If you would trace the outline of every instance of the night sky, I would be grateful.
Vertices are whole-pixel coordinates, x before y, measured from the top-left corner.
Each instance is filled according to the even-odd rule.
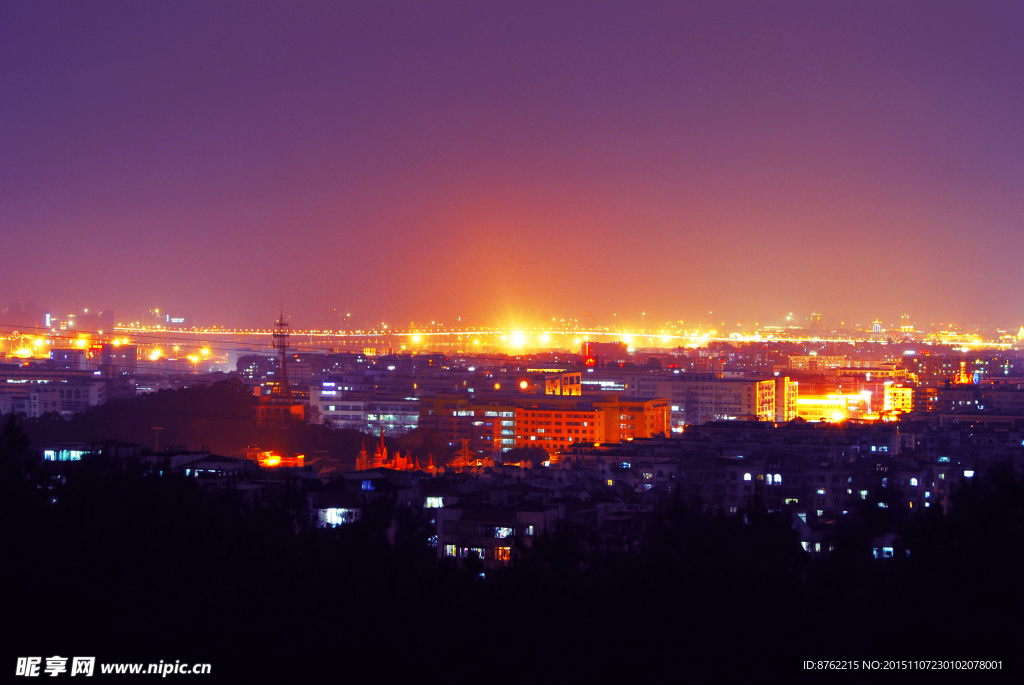
[[[778,311],[805,317],[814,309],[836,324],[894,320],[904,313],[920,324],[954,320],[1016,326],[1024,322],[1021,265],[1024,258],[1024,3],[1018,2],[537,2],[2,2],[0,10],[0,300],[32,301],[61,310],[114,309],[120,319],[153,307],[186,314],[199,324],[266,325],[276,316],[281,297],[296,327],[336,327],[343,311],[362,321],[526,324],[568,316],[602,325],[617,320],[754,321],[770,324]]]

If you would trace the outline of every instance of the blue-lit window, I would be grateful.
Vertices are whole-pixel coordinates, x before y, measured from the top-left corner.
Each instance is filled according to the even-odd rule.
[[[362,491],[374,491],[375,489],[373,484],[371,480],[362,480]]]

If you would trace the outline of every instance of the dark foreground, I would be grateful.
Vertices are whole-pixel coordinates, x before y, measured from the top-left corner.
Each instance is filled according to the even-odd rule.
[[[802,659],[1002,659],[1002,672],[896,673],[901,681],[1021,682],[1024,545],[1024,483],[1008,474],[978,482],[956,495],[953,515],[920,517],[904,524],[900,534],[912,555],[876,563],[868,550],[869,521],[850,525],[827,560],[812,560],[801,550],[785,518],[754,510],[737,517],[720,517],[680,503],[661,512],[652,524],[648,546],[638,555],[595,555],[568,531],[543,540],[513,568],[479,579],[478,569],[437,563],[422,513],[382,506],[359,522],[336,530],[299,531],[288,507],[248,510],[232,497],[203,497],[192,478],[145,476],[139,468],[96,459],[82,462],[60,482],[44,465],[27,460],[27,438],[11,423],[0,438],[0,538],[7,633],[2,667],[13,673],[17,656],[96,655],[99,662],[207,662],[214,673],[203,681],[347,681],[368,678],[385,682],[605,682],[622,679],[681,682],[791,681],[836,682],[842,675],[800,672]],[[386,542],[385,529],[394,516],[400,521],[395,543]],[[857,681],[878,681],[879,673],[850,673]]]

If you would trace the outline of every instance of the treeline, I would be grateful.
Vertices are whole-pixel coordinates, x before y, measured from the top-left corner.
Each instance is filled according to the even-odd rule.
[[[153,427],[159,427],[159,446],[183,446],[192,450],[208,449],[215,453],[228,455],[252,445],[288,453],[316,454],[352,463],[364,444],[369,452],[373,452],[375,438],[353,430],[335,430],[326,426],[297,422],[286,427],[260,427],[257,422],[257,400],[237,378],[206,385],[174,390],[163,390],[130,398],[113,398],[104,404],[76,414],[68,421],[53,413],[22,422],[33,447],[39,448],[62,442],[100,442],[113,439],[155,448],[157,438]],[[452,449],[438,436],[427,431],[414,431],[399,439],[386,438],[389,450],[411,451],[421,457],[425,466],[429,454],[444,464]]]
[[[205,497],[191,478],[145,476],[139,468],[95,458],[69,467],[31,461],[25,432],[8,420],[0,437],[0,528],[5,558],[2,568],[9,656],[95,655],[102,661],[208,661],[223,679],[272,681],[416,678],[416,682],[607,682],[617,675],[654,682],[768,681],[800,675],[796,664],[805,657],[1004,659],[1004,676],[1020,678],[1024,483],[1008,474],[971,485],[956,495],[953,515],[917,518],[900,531],[912,554],[883,562],[872,561],[868,533],[854,524],[843,530],[834,553],[826,561],[813,561],[803,552],[786,518],[754,508],[732,518],[677,503],[660,511],[651,524],[647,544],[639,554],[598,554],[585,536],[563,528],[544,538],[515,567],[479,578],[479,568],[437,562],[424,512],[396,508],[385,499],[365,512],[362,522],[332,530],[301,530],[288,507],[248,510],[230,493]],[[399,521],[393,544],[385,537],[392,520]]]

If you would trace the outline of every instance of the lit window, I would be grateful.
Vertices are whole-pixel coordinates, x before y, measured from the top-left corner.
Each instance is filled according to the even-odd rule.
[[[745,473],[743,479],[745,481],[750,481],[751,479],[751,474],[749,473]]]
[[[910,485],[916,487],[918,484],[918,479],[914,478],[911,478],[910,481]]]

